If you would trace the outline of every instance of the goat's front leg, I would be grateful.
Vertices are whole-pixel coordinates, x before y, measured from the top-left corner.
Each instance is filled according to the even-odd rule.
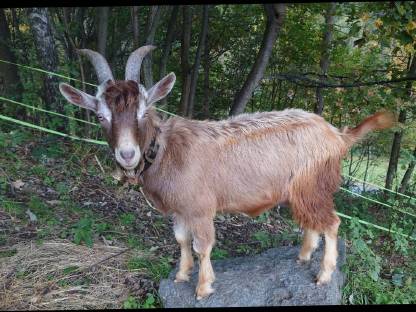
[[[303,244],[298,257],[298,263],[305,263],[310,261],[313,251],[318,247],[319,237],[319,232],[315,231],[311,229],[305,229],[304,232]]]
[[[198,283],[196,291],[197,300],[200,300],[208,296],[214,292],[214,290],[211,286],[215,279],[214,271],[213,270],[210,259],[210,255],[215,241],[215,231],[213,221],[212,219],[205,219],[198,222],[193,223],[193,247],[199,258],[199,270]]]
[[[189,273],[192,268],[194,263],[192,253],[191,246],[191,237],[189,229],[186,226],[184,222],[180,218],[176,217],[174,223],[174,231],[176,240],[180,244],[181,254],[179,267],[179,271],[177,272],[175,282],[180,282],[189,281]]]

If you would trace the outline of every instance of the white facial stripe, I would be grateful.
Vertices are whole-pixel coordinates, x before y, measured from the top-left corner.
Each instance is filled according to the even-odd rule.
[[[139,92],[142,96],[142,98],[139,102],[139,108],[137,112],[137,119],[139,119],[143,118],[147,108],[146,103],[148,95],[146,90],[143,85],[139,84],[138,86],[139,88]]]
[[[118,144],[115,150],[115,156],[117,161],[120,165],[126,169],[132,169],[136,167],[140,159],[141,155],[140,147],[135,144],[135,140],[133,134],[130,129],[126,128],[121,130],[119,139],[118,140]],[[121,154],[122,151],[134,151],[134,155],[131,159],[127,160],[122,157]]]
[[[102,101],[100,101],[98,105],[97,114],[99,114],[103,115],[104,118],[107,119],[108,122],[111,122],[112,116],[112,114],[110,110],[106,104]]]
[[[140,101],[139,103],[139,107],[137,111],[137,119],[139,119],[143,118],[143,117],[145,113],[147,108],[145,104],[145,101]]]
[[[96,94],[96,97],[98,101],[97,112],[97,114],[101,114],[109,122],[111,122],[112,116],[112,114],[106,103],[103,95],[105,88],[105,86],[106,82],[105,82],[98,86],[98,90]]]

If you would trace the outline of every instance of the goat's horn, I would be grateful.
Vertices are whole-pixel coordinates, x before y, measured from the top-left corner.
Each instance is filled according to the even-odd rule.
[[[112,73],[107,61],[106,60],[100,53],[93,51],[89,49],[78,49],[77,51],[81,54],[87,56],[94,67],[97,74],[99,84],[101,84],[109,80],[114,80]]]
[[[147,45],[139,48],[132,52],[128,59],[126,66],[125,75],[125,80],[131,80],[135,81],[139,83],[140,73],[140,69],[143,58],[147,55],[147,53],[156,48],[155,46],[151,45]]]

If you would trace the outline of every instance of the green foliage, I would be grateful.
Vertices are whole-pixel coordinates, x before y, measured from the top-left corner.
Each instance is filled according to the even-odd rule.
[[[129,226],[133,225],[133,224],[135,220],[135,215],[131,213],[124,213],[120,215],[120,221],[122,225]]]
[[[68,275],[72,273],[77,271],[80,268],[77,266],[69,266],[63,269],[63,273],[64,275]]]
[[[409,255],[409,241],[398,235],[392,234],[392,240],[386,244],[380,249],[376,243],[379,238],[375,234],[371,228],[365,228],[359,223],[357,218],[352,218],[348,224],[346,232],[351,240],[351,247],[347,254],[347,264],[342,268],[347,277],[343,292],[343,299],[344,303],[355,304],[385,304],[414,303],[415,299],[416,285],[412,278],[414,268],[408,267],[392,266],[389,261],[389,257],[393,256],[402,258],[410,263],[414,262],[414,255]],[[384,258],[378,254],[384,250]],[[390,248],[394,253],[389,255]],[[377,253],[373,250],[377,248]]]
[[[225,259],[229,256],[227,251],[226,250],[215,247],[212,251],[211,254],[211,259],[216,260],[221,259]]]
[[[123,307],[124,309],[128,309],[151,308],[156,308],[155,304],[156,300],[152,293],[147,293],[146,298],[143,302],[138,302],[134,297],[130,296],[123,302]]]
[[[11,257],[15,255],[17,252],[17,250],[15,249],[11,249],[7,250],[0,250],[0,259],[3,258],[7,257]]]
[[[88,247],[92,247],[93,243],[92,232],[93,221],[91,218],[87,217],[79,220],[79,221],[74,227],[72,230],[74,237],[73,239],[75,244],[81,244],[83,241]]]
[[[260,230],[253,234],[253,238],[258,241],[259,241],[262,248],[267,248],[271,246],[272,244],[272,238],[269,234],[268,232],[262,231]]]
[[[25,215],[25,211],[23,206],[19,203],[18,203],[11,201],[3,201],[2,204],[3,207],[5,212],[15,217],[22,218],[24,218]]]
[[[30,140],[31,136],[31,134],[21,129],[16,129],[18,130],[13,130],[7,133],[5,132],[0,132],[0,148],[13,147],[23,144],[29,140]]]
[[[157,260],[153,259],[150,259],[146,257],[132,257],[128,262],[127,266],[129,270],[143,270],[153,279],[158,281],[163,278],[166,278],[171,270],[170,259],[166,257],[161,257]]]

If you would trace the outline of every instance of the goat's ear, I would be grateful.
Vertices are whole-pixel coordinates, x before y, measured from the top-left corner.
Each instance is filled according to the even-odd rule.
[[[155,102],[158,101],[166,96],[171,90],[176,80],[176,75],[172,72],[166,76],[157,83],[147,91],[148,95],[147,102],[147,106],[149,106]]]
[[[59,85],[59,89],[62,95],[71,103],[84,108],[91,110],[95,112],[97,108],[97,99],[93,96],[90,95],[71,86],[65,83],[60,83]]]

